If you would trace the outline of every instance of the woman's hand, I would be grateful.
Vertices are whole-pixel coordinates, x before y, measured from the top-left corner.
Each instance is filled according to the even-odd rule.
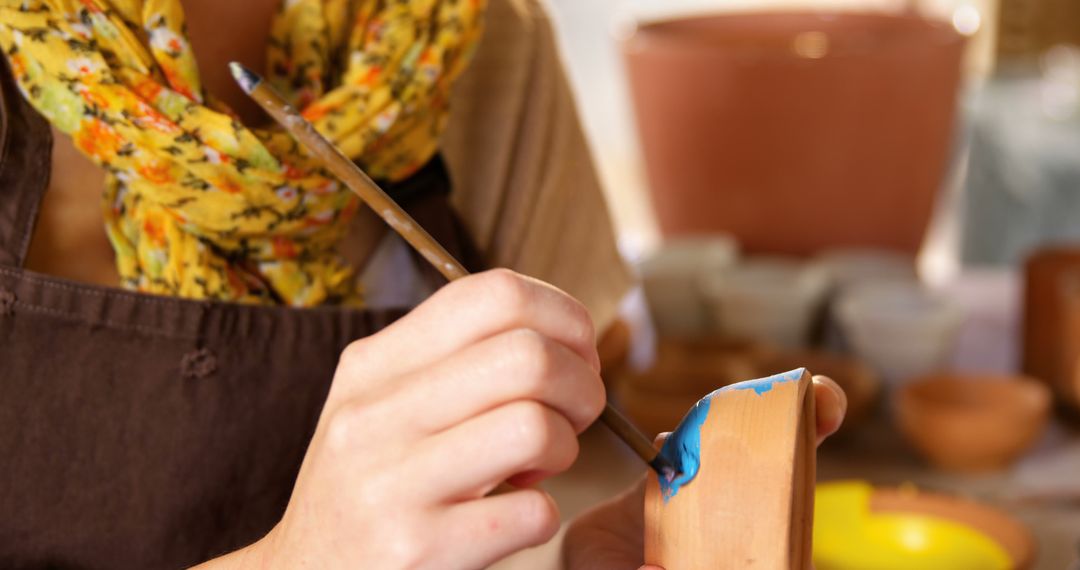
[[[569,570],[638,570],[662,570],[653,566],[643,566],[643,517],[645,486],[644,481],[618,497],[596,507],[577,518],[568,529],[563,546],[564,566]],[[818,445],[841,426],[847,408],[847,399],[842,389],[828,377],[816,376],[814,380]]]
[[[462,279],[440,290],[430,300],[384,331],[350,346],[343,354],[326,404],[283,520],[261,542],[225,561],[281,568],[475,568],[487,566],[521,549],[545,543],[558,531],[560,519],[552,499],[541,490],[525,489],[487,497],[501,482],[529,485],[569,468],[578,454],[577,435],[597,418],[605,402],[592,323],[583,305],[553,287],[502,269]]]

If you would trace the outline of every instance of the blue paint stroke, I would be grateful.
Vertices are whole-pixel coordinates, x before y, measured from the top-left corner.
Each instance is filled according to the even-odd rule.
[[[661,449],[660,455],[675,467],[677,476],[671,479],[660,477],[659,482],[665,504],[678,493],[680,489],[695,478],[700,468],[701,429],[707,418],[713,398],[722,393],[731,391],[752,390],[759,396],[769,393],[776,384],[799,381],[806,369],[798,369],[766,378],[752,380],[731,385],[720,389],[699,400],[683,419],[674,432],[670,435]]]

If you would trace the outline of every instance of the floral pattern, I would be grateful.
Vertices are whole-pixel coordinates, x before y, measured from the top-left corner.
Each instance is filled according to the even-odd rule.
[[[144,292],[200,299],[302,306],[363,303],[351,269],[335,252],[360,203],[280,129],[247,129],[226,106],[205,94],[188,39],[180,0],[0,0],[0,45],[26,98],[59,130],[71,136],[75,145],[108,173],[102,211],[124,286]],[[266,77],[325,135],[376,178],[400,181],[433,157],[447,119],[449,90],[468,63],[481,34],[485,0],[284,0],[273,21]]]

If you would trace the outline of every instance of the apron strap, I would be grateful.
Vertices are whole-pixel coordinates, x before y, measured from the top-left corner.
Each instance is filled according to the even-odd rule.
[[[23,97],[13,77],[6,57],[0,57],[0,265],[22,267],[26,258],[41,202],[48,187],[51,170],[52,148],[52,134],[48,123]]]

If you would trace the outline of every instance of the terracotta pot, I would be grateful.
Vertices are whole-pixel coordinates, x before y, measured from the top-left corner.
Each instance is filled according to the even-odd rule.
[[[1077,384],[1077,358],[1080,353],[1080,305],[1076,300],[1080,295],[1077,285],[1080,274],[1080,248],[1058,247],[1040,250],[1029,257],[1026,264],[1026,277],[1023,330],[1023,369],[1025,373],[1045,382],[1052,387],[1059,400],[1080,410],[1080,388]]]
[[[845,392],[848,402],[848,409],[838,435],[853,433],[870,418],[879,400],[881,389],[881,382],[878,376],[869,366],[854,358],[821,351],[797,351],[795,352],[779,352],[758,358],[756,375],[762,377],[797,368],[805,368],[815,375],[825,375],[836,381]]]
[[[932,463],[944,469],[965,472],[988,471],[1007,467],[1032,446],[1042,434],[1047,424],[1051,400],[1050,391],[1036,380],[1021,376],[1008,376],[941,374],[923,377],[902,388],[897,395],[897,419],[900,430],[909,442]]]
[[[849,13],[762,12],[685,18],[642,24],[623,45],[653,200],[664,236],[721,231],[735,235],[746,251],[809,254],[829,248],[855,246],[880,247],[915,253],[921,245],[950,152],[964,39],[950,26],[911,16]]]

